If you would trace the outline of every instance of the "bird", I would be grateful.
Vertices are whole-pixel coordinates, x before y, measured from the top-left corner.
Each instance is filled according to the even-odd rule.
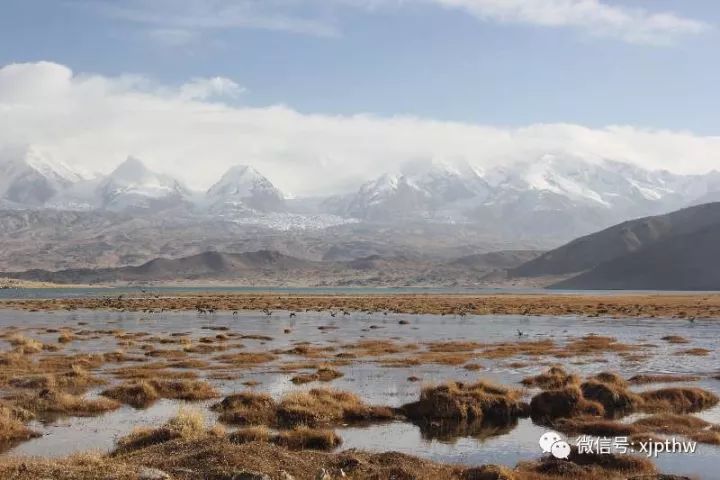
[[[235,316],[239,315],[238,314],[238,311],[236,310],[237,311],[233,311],[232,315]]]
[[[290,312],[289,317],[296,317],[296,313],[294,312]]]
[[[696,317],[692,316],[688,318],[689,322],[691,323],[695,323],[695,318]]]
[[[517,332],[517,336],[520,337],[521,337],[525,334],[520,330],[518,328]]]
[[[334,318],[335,316],[336,318],[336,312],[332,311],[330,311],[330,316]]]

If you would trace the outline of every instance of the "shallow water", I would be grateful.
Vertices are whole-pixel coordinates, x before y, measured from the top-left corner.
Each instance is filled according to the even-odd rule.
[[[297,342],[307,342],[322,346],[336,346],[364,339],[391,339],[403,343],[458,340],[485,342],[550,339],[560,343],[591,333],[613,336],[623,343],[648,344],[644,351],[649,356],[638,361],[629,361],[614,353],[579,358],[588,363],[573,364],[578,358],[568,359],[568,368],[584,375],[610,370],[618,371],[627,377],[639,373],[686,373],[708,377],[693,384],[720,394],[720,381],[710,378],[718,373],[719,352],[715,348],[720,334],[720,321],[699,319],[694,323],[669,319],[620,319],[573,317],[511,316],[449,316],[359,313],[333,318],[326,312],[299,313],[296,318],[289,318],[287,313],[277,312],[269,318],[261,313],[244,312],[235,317],[225,312],[203,317],[194,312],[151,314],[92,311],[60,312],[27,312],[0,310],[0,328],[16,326],[26,335],[49,342],[56,341],[57,333],[47,334],[42,329],[68,326],[91,330],[117,329],[165,336],[184,331],[194,339],[219,333],[202,327],[225,327],[244,335],[263,335],[273,337],[270,341],[242,339],[243,351],[266,351],[291,348]],[[343,447],[382,451],[393,450],[451,463],[473,464],[498,463],[514,466],[518,461],[535,459],[541,454],[537,441],[545,429],[521,418],[517,426],[499,434],[446,439],[429,438],[417,426],[403,422],[337,429],[344,442]],[[323,386],[355,392],[369,403],[396,406],[416,400],[423,382],[486,378],[508,385],[516,385],[522,378],[539,373],[549,364],[563,362],[550,356],[529,362],[521,356],[501,360],[475,359],[485,370],[470,372],[460,366],[424,365],[416,367],[383,368],[371,359],[354,361],[350,366],[338,367],[346,376]],[[117,437],[127,434],[136,426],[158,425],[175,415],[181,402],[163,400],[142,411],[128,407],[94,418],[69,418],[32,426],[45,436],[18,445],[4,454],[58,456],[90,449],[110,450]],[[262,365],[234,368],[232,380],[210,380],[224,395],[245,389],[243,383],[251,380],[260,382],[255,390],[268,392],[278,398],[289,391],[318,387],[318,382],[297,387],[289,381],[294,374],[278,372],[278,364],[307,360],[300,356],[282,355],[278,361]],[[720,458],[720,448],[699,444],[695,454],[663,454],[655,461],[662,472],[696,475],[703,478],[714,478]],[[62,353],[117,350],[117,340],[111,334],[75,341],[64,346]],[[690,347],[702,347],[712,351],[709,356],[699,357],[674,354]],[[680,335],[691,341],[688,345],[673,345],[661,340],[664,335]],[[710,421],[720,424],[720,406],[698,415]],[[215,355],[193,354],[187,358],[209,359]],[[518,368],[508,364],[525,360],[529,366]],[[422,382],[408,382],[410,375],[422,378]],[[194,403],[202,408],[213,402]],[[214,372],[199,370],[201,377]],[[0,350],[9,346],[0,339]],[[284,334],[283,329],[292,329],[292,334]],[[657,388],[661,385],[651,385],[642,388]],[[209,421],[215,420],[208,410]],[[319,330],[329,326],[335,330]]]

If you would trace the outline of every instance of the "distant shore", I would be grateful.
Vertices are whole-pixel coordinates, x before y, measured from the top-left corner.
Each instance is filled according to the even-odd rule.
[[[249,292],[245,293],[177,293],[158,295],[148,294],[111,297],[60,298],[56,299],[11,299],[0,301],[0,308],[31,310],[60,310],[93,309],[123,311],[143,311],[149,313],[168,311],[224,312],[245,310],[288,311],[329,311],[336,315],[346,311],[380,314],[387,312],[418,314],[483,315],[501,314],[522,315],[563,315],[617,317],[672,317],[690,320],[697,318],[720,318],[720,293],[684,293],[662,294],[636,293],[597,295],[565,295],[553,293],[513,294],[431,294],[427,293],[409,294],[301,294]]]
[[[94,288],[90,285],[76,284],[60,284],[48,282],[35,281],[21,280],[9,278],[0,278],[0,289],[26,289],[49,288]]]

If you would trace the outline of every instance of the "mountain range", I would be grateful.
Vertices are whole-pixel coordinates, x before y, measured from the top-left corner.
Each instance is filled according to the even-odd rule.
[[[254,167],[241,164],[233,166],[205,191],[194,191],[170,175],[151,171],[140,158],[130,157],[106,175],[89,175],[56,161],[36,147],[0,151],[0,271],[17,271],[30,269],[115,268],[136,265],[161,257],[181,258],[216,250],[232,254],[267,250],[310,261],[345,262],[371,257],[396,258],[400,255],[417,261],[446,262],[469,256],[507,250],[550,250],[575,238],[633,218],[644,217],[720,199],[720,172],[714,171],[701,175],[685,175],[643,169],[623,162],[550,154],[500,167],[478,168],[463,162],[414,161],[393,172],[371,172],[373,179],[342,195],[325,195],[321,191],[311,198],[290,198]]]

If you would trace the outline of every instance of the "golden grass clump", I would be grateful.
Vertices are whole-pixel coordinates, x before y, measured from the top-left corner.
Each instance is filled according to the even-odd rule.
[[[255,426],[243,427],[229,434],[229,440],[234,443],[241,444],[257,442],[271,443],[274,433],[267,427],[263,425],[257,425]]]
[[[304,384],[317,381],[326,382],[330,382],[345,375],[343,373],[330,367],[322,367],[312,374],[301,374],[294,377],[290,380],[295,384]]]
[[[38,414],[74,416],[94,416],[114,410],[120,407],[120,403],[108,398],[88,399],[67,393],[49,389],[45,389],[35,395],[27,394],[19,394],[14,399],[19,406]]]
[[[210,408],[220,414],[219,420],[229,424],[250,426],[261,425],[269,425],[274,424],[276,415],[277,406],[274,400],[268,394],[249,392],[241,392],[227,397]]]
[[[634,422],[633,425],[639,428],[643,431],[664,434],[688,434],[697,432],[704,429],[710,425],[708,422],[692,415],[682,415],[667,413],[662,413],[642,418]]]
[[[705,390],[694,387],[678,387],[676,388],[665,388],[657,390],[641,392],[640,395],[644,402],[644,409],[647,411],[670,412],[675,413],[688,413],[700,411],[717,405],[720,400],[717,395]]]
[[[342,439],[333,430],[314,429],[304,426],[299,426],[294,429],[278,433],[272,440],[274,444],[293,450],[331,450],[342,444]]]
[[[140,381],[119,385],[106,390],[101,393],[104,396],[129,405],[138,409],[148,407],[160,398],[160,395],[151,383],[141,379]]]
[[[39,434],[29,429],[24,423],[32,418],[32,414],[20,408],[0,404],[0,443],[6,443],[27,440],[39,436]]]
[[[578,385],[580,382],[580,378],[574,374],[570,374],[563,368],[559,366],[554,366],[545,372],[538,375],[524,378],[521,382],[524,385],[528,387],[537,387],[546,390],[563,388],[569,385]]]
[[[315,429],[304,426],[298,426],[290,430],[274,433],[264,426],[254,426],[242,428],[230,434],[229,439],[232,443],[241,444],[255,442],[270,443],[284,447],[290,450],[318,450],[327,451],[333,449],[342,444],[342,440],[333,430]]]
[[[179,380],[152,380],[149,382],[161,397],[171,399],[192,401],[205,400],[219,397],[217,390],[211,385],[205,381],[189,379],[181,379]]]
[[[307,392],[295,392],[287,394],[277,406],[277,424],[283,426],[293,426],[304,425],[312,427],[329,424],[371,421],[380,421],[393,419],[395,415],[391,408],[386,407],[368,406],[356,395],[351,393],[327,389],[313,389]]]
[[[428,386],[422,389],[420,399],[416,402],[404,405],[401,409],[408,417],[416,421],[424,421],[436,419],[441,419],[459,421],[471,421],[482,420],[504,422],[518,417],[527,415],[528,407],[521,399],[522,395],[520,391],[491,383],[486,381],[481,381],[471,384],[465,384],[461,382],[450,382],[436,386]]]
[[[44,348],[44,344],[37,340],[25,336],[21,334],[12,334],[7,340],[9,344],[13,347],[15,352],[23,354],[32,354],[41,352]]]
[[[164,425],[158,428],[146,428],[148,427],[137,428],[130,434],[118,440],[113,455],[123,454],[176,439],[191,440],[201,437],[207,433],[205,427],[205,419],[201,411],[187,408],[181,408],[176,416],[172,418]]]
[[[549,390],[541,392],[533,397],[530,403],[530,408],[531,416],[536,422],[543,423],[551,422],[555,419],[560,418],[568,418],[585,415],[594,416],[601,416],[605,414],[605,409],[601,403],[584,399],[582,390],[577,385],[572,385],[561,389]]]
[[[586,400],[598,402],[603,406],[606,413],[614,415],[632,411],[643,403],[642,399],[636,394],[630,391],[622,385],[615,383],[607,383],[597,380],[589,380],[582,383],[580,387],[583,396]]]

